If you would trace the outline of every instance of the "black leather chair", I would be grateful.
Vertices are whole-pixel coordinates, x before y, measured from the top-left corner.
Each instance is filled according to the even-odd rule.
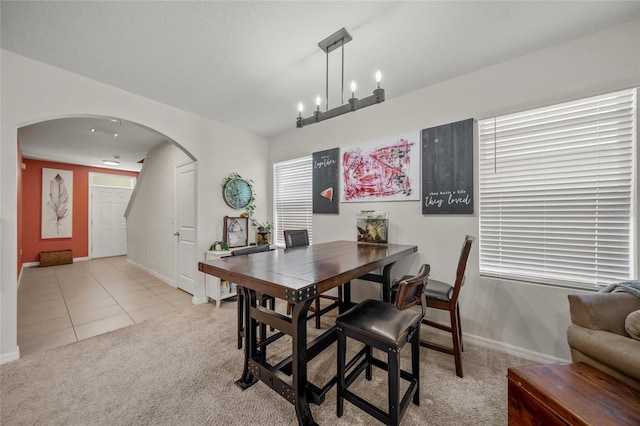
[[[300,230],[285,230],[283,231],[285,242],[286,249],[305,246],[309,245],[308,231],[305,228]],[[320,303],[320,298],[329,299],[334,301],[341,300],[341,289],[338,287],[339,297],[322,294],[316,297],[315,296],[314,305],[311,310],[311,311],[315,313],[315,323],[316,329],[321,329],[321,315],[322,315]],[[291,314],[292,303],[288,302],[287,307],[287,315]]]
[[[395,304],[369,299],[358,304],[337,318],[336,323],[338,334],[338,357],[337,416],[342,417],[345,399],[387,425],[398,425],[411,400],[419,406],[419,396],[420,376],[419,372],[420,338],[420,326],[424,313],[426,302],[423,290],[431,267],[425,263],[416,276],[400,281]],[[366,371],[366,379],[371,381],[373,365],[388,372],[388,396],[389,406],[386,412],[347,389],[362,372]],[[346,346],[347,336],[366,344],[347,365],[346,360]],[[411,372],[403,371],[400,366],[400,352],[407,342],[411,342]],[[388,354],[387,362],[374,358],[372,348],[376,348]],[[409,381],[408,390],[400,397],[400,378]],[[407,309],[419,304],[419,308]]]
[[[285,242],[285,247],[288,248],[307,246],[309,245],[308,231],[305,228],[300,230],[285,230],[283,231]]]
[[[244,333],[244,296],[240,288],[237,288],[237,299],[238,303],[237,310],[237,329],[238,349],[242,349]],[[240,256],[272,250],[268,244],[263,244],[235,250],[231,252],[231,256]],[[270,310],[275,310],[275,298],[271,295],[260,295],[260,302],[262,306],[266,306],[268,301]]]

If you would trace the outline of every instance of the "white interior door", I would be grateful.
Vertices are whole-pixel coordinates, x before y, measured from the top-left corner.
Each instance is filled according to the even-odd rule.
[[[195,168],[195,163],[190,163],[177,166],[176,171],[176,226],[177,248],[177,286],[190,294],[194,295],[197,269],[196,240]]]
[[[124,215],[127,206],[132,193],[132,189],[122,188],[100,187],[92,186],[91,197],[92,204],[91,213],[91,227],[92,231],[91,254],[93,258],[123,255],[127,254],[126,222]]]

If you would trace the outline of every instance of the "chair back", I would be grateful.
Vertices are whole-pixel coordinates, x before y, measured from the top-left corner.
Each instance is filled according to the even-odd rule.
[[[233,256],[239,256],[246,255],[254,253],[262,252],[271,250],[269,244],[263,244],[261,245],[257,245],[235,250],[231,252],[232,257]]]
[[[456,302],[461,288],[464,284],[465,278],[465,273],[468,260],[472,245],[475,240],[475,237],[467,235],[464,242],[462,247],[458,264],[457,268],[456,279],[454,285],[454,290],[452,296],[452,304]]]
[[[305,228],[301,230],[284,230],[284,236],[285,244],[286,248],[291,248],[295,247],[308,246],[309,244],[308,232]]]
[[[426,303],[425,296],[423,292],[426,281],[430,271],[430,265],[423,263],[417,275],[411,278],[402,280],[399,285],[395,304],[400,311],[411,307],[417,304],[421,304],[423,316],[424,315]]]

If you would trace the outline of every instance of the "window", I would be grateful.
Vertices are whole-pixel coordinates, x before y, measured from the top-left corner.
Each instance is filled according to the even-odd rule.
[[[124,188],[129,189],[133,189],[135,186],[137,180],[136,177],[130,176],[110,174],[104,174],[89,172],[90,180],[90,186],[111,187]]]
[[[634,89],[479,121],[480,169],[480,274],[537,282],[591,287],[630,279],[635,272],[635,229],[637,181],[636,89]]]
[[[300,158],[274,164],[273,169],[274,195],[274,233],[276,246],[285,246],[283,233],[284,229],[307,229],[309,234],[309,241],[312,242],[312,156]]]

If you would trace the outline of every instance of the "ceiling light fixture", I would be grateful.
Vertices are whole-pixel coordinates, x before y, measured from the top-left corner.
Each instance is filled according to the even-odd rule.
[[[116,139],[119,135],[119,133],[113,133],[99,129],[93,128],[91,129],[91,133],[96,134],[102,134],[106,135],[111,136]]]
[[[326,102],[325,111],[320,111],[320,107],[322,100],[319,94],[316,98],[316,109],[311,117],[302,118],[302,112],[305,106],[299,102],[298,109],[299,113],[296,122],[296,127],[301,128],[306,125],[312,124],[372,105],[384,102],[385,98],[385,91],[380,87],[381,77],[381,71],[376,72],[376,79],[377,87],[370,96],[360,99],[355,98],[356,85],[355,81],[351,81],[351,97],[346,105],[344,102],[344,45],[353,39],[345,28],[342,28],[317,44],[326,54]],[[329,53],[337,48],[341,48],[342,54],[342,105],[333,109],[329,110],[328,87],[329,59]]]
[[[112,160],[102,160],[103,164],[108,165],[116,166],[120,164],[120,156],[118,155],[113,155],[114,159]]]

